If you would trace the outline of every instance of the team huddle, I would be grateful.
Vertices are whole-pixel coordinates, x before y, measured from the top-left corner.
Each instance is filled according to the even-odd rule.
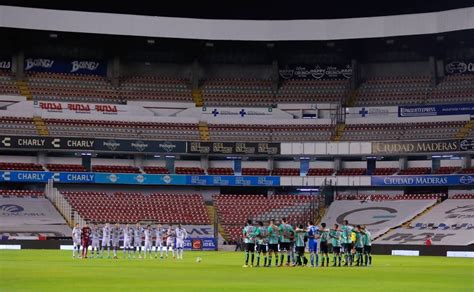
[[[123,240],[123,252],[124,258],[135,258],[138,251],[138,258],[154,257],[158,259],[158,251],[161,259],[168,256],[168,251],[171,251],[173,258],[183,259],[184,242],[188,235],[186,229],[179,224],[175,229],[171,225],[166,228],[159,224],[154,228],[150,225],[143,227],[138,223],[133,227],[128,224],[123,227],[118,223],[113,226],[107,223],[102,227],[94,225],[90,228],[87,224],[81,229],[77,223],[72,231],[73,245],[73,258],[75,258],[77,251],[77,257],[87,258],[89,245],[91,247],[92,257],[104,258],[105,249],[107,249],[107,257],[110,258],[110,252],[111,246],[113,251],[113,258],[117,259],[117,251],[120,247],[120,241]]]
[[[332,229],[327,228],[325,223],[321,223],[319,227],[314,225],[310,220],[305,228],[302,224],[294,228],[292,225],[288,224],[286,218],[283,218],[280,223],[274,220],[270,220],[267,226],[260,220],[255,227],[249,219],[246,225],[243,229],[243,238],[245,246],[245,263],[243,267],[248,267],[250,258],[250,266],[254,267],[255,252],[257,256],[257,261],[255,267],[259,267],[261,258],[263,257],[263,267],[271,267],[273,256],[275,260],[275,266],[283,266],[286,253],[286,266],[308,266],[308,260],[305,255],[306,245],[307,243],[310,256],[309,263],[310,267],[318,267],[320,262],[322,267],[330,265],[329,246],[332,246],[333,261],[332,266],[351,266],[355,263],[356,266],[367,266],[372,264],[371,246],[371,235],[364,225],[351,226],[346,219],[341,227],[336,223]],[[318,240],[319,242],[319,255],[322,257],[319,263],[318,249]],[[344,258],[344,264],[341,262]]]

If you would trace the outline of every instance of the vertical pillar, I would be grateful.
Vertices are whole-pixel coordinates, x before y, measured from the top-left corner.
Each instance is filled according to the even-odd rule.
[[[309,170],[309,165],[310,159],[308,158],[300,158],[300,176],[306,176]]]
[[[333,163],[334,163],[333,167],[336,172],[340,170],[341,170],[342,166],[341,158],[337,157],[335,158]]]
[[[171,155],[167,155],[166,157],[165,155],[165,165],[168,170],[171,174],[175,173],[175,156]]]
[[[472,166],[472,160],[470,156],[471,155],[466,154],[462,156],[462,159],[461,164],[462,168],[471,168]]]
[[[429,56],[429,65],[431,81],[431,87],[435,87],[437,85],[438,81],[437,67],[436,60],[434,56]]]
[[[25,56],[23,51],[19,51],[14,57],[14,61],[16,62],[12,62],[12,70],[15,63],[16,80],[22,80],[25,78],[24,67]]]
[[[112,86],[117,87],[119,86],[121,73],[120,63],[120,59],[118,56],[114,56],[108,63],[109,65],[109,69],[107,73],[109,75],[107,76],[111,82]]]
[[[242,175],[242,160],[239,158],[235,158],[237,159],[233,159],[233,166],[234,174],[237,175]]]
[[[267,161],[267,168],[270,172],[271,173],[273,171],[274,167],[274,161],[273,157],[269,157]]]
[[[441,158],[439,157],[432,157],[432,164],[431,168],[432,173],[434,173],[440,168],[441,164],[440,161],[441,163]]]
[[[406,169],[407,167],[407,158],[405,155],[404,157],[400,157],[399,160],[399,169],[402,170]]]
[[[200,76],[200,67],[198,59],[196,57],[193,62],[191,68],[191,79],[190,77],[191,85],[191,89],[197,89],[199,88]]]
[[[82,165],[86,170],[88,172],[92,171],[92,167],[91,160],[92,156],[90,155],[83,155],[85,154],[81,155],[81,163]]]
[[[201,168],[205,170],[206,174],[207,172],[207,170],[209,166],[209,157],[207,156],[201,156],[200,160],[201,162]]]
[[[139,168],[142,169],[144,163],[144,159],[143,155],[139,154],[135,154],[137,155],[134,155],[134,166]]]
[[[376,168],[376,163],[377,161],[375,157],[369,157],[371,158],[367,158],[367,175],[372,175],[374,172]]]

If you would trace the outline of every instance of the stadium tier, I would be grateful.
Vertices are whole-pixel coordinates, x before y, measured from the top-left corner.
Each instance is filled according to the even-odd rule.
[[[149,101],[159,101],[182,102],[192,102],[192,96],[190,88],[189,90],[190,81],[183,78],[164,77],[156,76],[140,76],[130,76],[123,79],[118,90],[122,100],[132,101],[136,100]]]
[[[146,166],[142,168],[145,173],[154,174],[169,174],[169,170],[165,167],[160,167]]]
[[[308,170],[307,176],[330,176],[334,174],[334,169],[330,168],[312,168]]]
[[[0,94],[11,95],[20,95],[20,92],[14,78],[13,77],[10,72],[0,70]]]
[[[264,195],[245,195],[221,194],[214,196],[214,202],[220,222],[224,229],[227,239],[232,242],[238,241],[241,237],[242,231],[242,223],[250,218],[256,220],[267,220],[272,219],[279,220],[284,217],[287,217],[288,221],[293,223],[302,222],[309,220],[308,216],[308,212],[312,198],[307,195],[275,195],[268,197]]]
[[[269,170],[265,168],[242,168],[242,175],[260,175],[265,176],[270,175],[270,170]]]
[[[47,164],[46,167],[49,171],[53,171],[58,172],[56,171],[73,172],[85,172],[86,170],[87,169],[83,166],[78,164]]]
[[[183,223],[181,224],[210,225],[210,220],[202,196],[197,194],[161,194],[153,193],[149,194],[135,193],[118,193],[109,194],[102,192],[62,192],[66,199],[84,220],[91,222],[106,223],[106,222],[133,223],[145,221],[157,222],[167,224],[172,224]]]
[[[5,170],[14,170],[33,171],[42,171],[44,170],[42,166],[42,165],[31,163],[10,163],[0,162],[0,169]]]
[[[175,170],[176,174],[205,174],[205,170],[201,168],[197,167],[176,167]]]
[[[276,96],[276,103],[312,103],[316,102],[323,103],[340,103],[348,95],[349,89],[349,81],[347,80],[284,80],[281,85]]]
[[[92,167],[92,171],[95,172],[99,172],[118,173],[139,173],[141,172],[139,168],[130,166],[110,165],[93,165]]]

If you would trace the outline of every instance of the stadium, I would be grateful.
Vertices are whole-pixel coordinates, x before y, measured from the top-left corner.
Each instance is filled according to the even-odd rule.
[[[311,291],[318,290],[415,291],[474,291],[474,6],[472,1],[381,2],[341,3],[236,3],[226,8],[222,3],[134,3],[119,1],[88,4],[51,1],[0,1],[0,186],[0,291],[104,290],[237,291]]]

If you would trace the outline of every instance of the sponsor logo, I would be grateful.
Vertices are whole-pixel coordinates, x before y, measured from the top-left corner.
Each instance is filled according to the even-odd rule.
[[[109,150],[114,151],[119,148],[121,144],[117,142],[114,140],[110,140],[103,142],[103,146],[107,147]]]
[[[136,181],[139,183],[143,183],[145,181],[145,177],[142,175],[137,175],[136,177]]]
[[[171,142],[166,141],[164,142],[159,144],[159,149],[160,147],[163,151],[167,152],[171,152],[174,151],[175,147],[176,149],[176,144],[175,144]]]
[[[460,143],[460,149],[464,151],[471,150],[473,150],[474,148],[474,142],[473,140],[469,140],[465,139],[467,140],[462,140]]]
[[[81,69],[85,70],[94,71],[100,66],[100,64],[99,62],[87,61],[72,61],[71,63],[72,67],[70,72],[73,73]]]
[[[29,70],[33,68],[34,67],[46,68],[50,68],[53,66],[54,62],[54,60],[48,59],[41,59],[43,58],[35,59],[29,58],[25,60],[26,63],[25,70]]]
[[[345,219],[350,215],[356,213],[367,211],[371,211],[376,210],[383,211],[383,213],[381,213],[372,217],[372,218],[377,221],[371,222],[366,222],[364,223],[360,222],[357,224],[368,225],[366,226],[373,225],[371,226],[381,224],[387,222],[391,220],[390,218],[395,218],[398,211],[395,209],[387,207],[366,207],[368,208],[353,209],[355,210],[348,211],[339,215],[336,220],[339,224],[343,225]],[[384,219],[382,220],[377,220],[379,219]]]
[[[440,141],[412,142],[405,142],[393,143],[377,142],[373,143],[374,153],[398,153],[431,152],[449,152],[458,150],[458,141],[453,140],[451,141]]]
[[[131,146],[134,148],[138,151],[141,152],[148,148],[148,144],[147,144],[142,141],[135,141],[137,142],[133,142],[132,141]]]
[[[192,242],[192,249],[195,250],[201,250],[202,248],[202,240],[198,239],[193,239]]]
[[[325,69],[320,68],[320,66],[316,66],[314,69],[310,70],[310,75],[317,79],[321,79],[325,75],[326,71]]]
[[[108,179],[113,183],[117,182],[118,178],[118,176],[114,174],[112,174],[108,176]]]
[[[429,236],[431,236],[432,241],[435,242],[440,242],[446,237],[453,236],[456,234],[447,234],[435,233],[427,232],[425,233],[416,234],[408,233],[398,233],[391,235],[388,236],[382,239],[382,241],[393,241],[401,243],[407,243],[424,242],[429,234]]]
[[[468,176],[461,176],[459,180],[461,184],[473,184],[474,182],[474,177],[472,176],[466,175]]]
[[[10,137],[7,137],[3,138],[1,142],[2,142],[3,146],[8,147],[12,146],[11,145],[11,139]]]
[[[170,184],[172,180],[171,176],[170,175],[166,175],[164,176],[163,177],[163,182],[167,183],[165,184]]]
[[[464,62],[457,61],[453,61],[449,63],[445,66],[445,68],[446,72],[450,74],[461,74],[467,71],[468,67],[468,65]]]
[[[11,62],[9,61],[0,61],[0,69],[10,69],[11,67]]]
[[[24,211],[24,208],[21,206],[13,204],[3,204],[5,205],[0,205],[0,210],[11,213],[16,213]]]
[[[284,79],[291,79],[293,77],[294,73],[295,70],[293,69],[281,69],[280,71],[279,69],[280,76]]]

